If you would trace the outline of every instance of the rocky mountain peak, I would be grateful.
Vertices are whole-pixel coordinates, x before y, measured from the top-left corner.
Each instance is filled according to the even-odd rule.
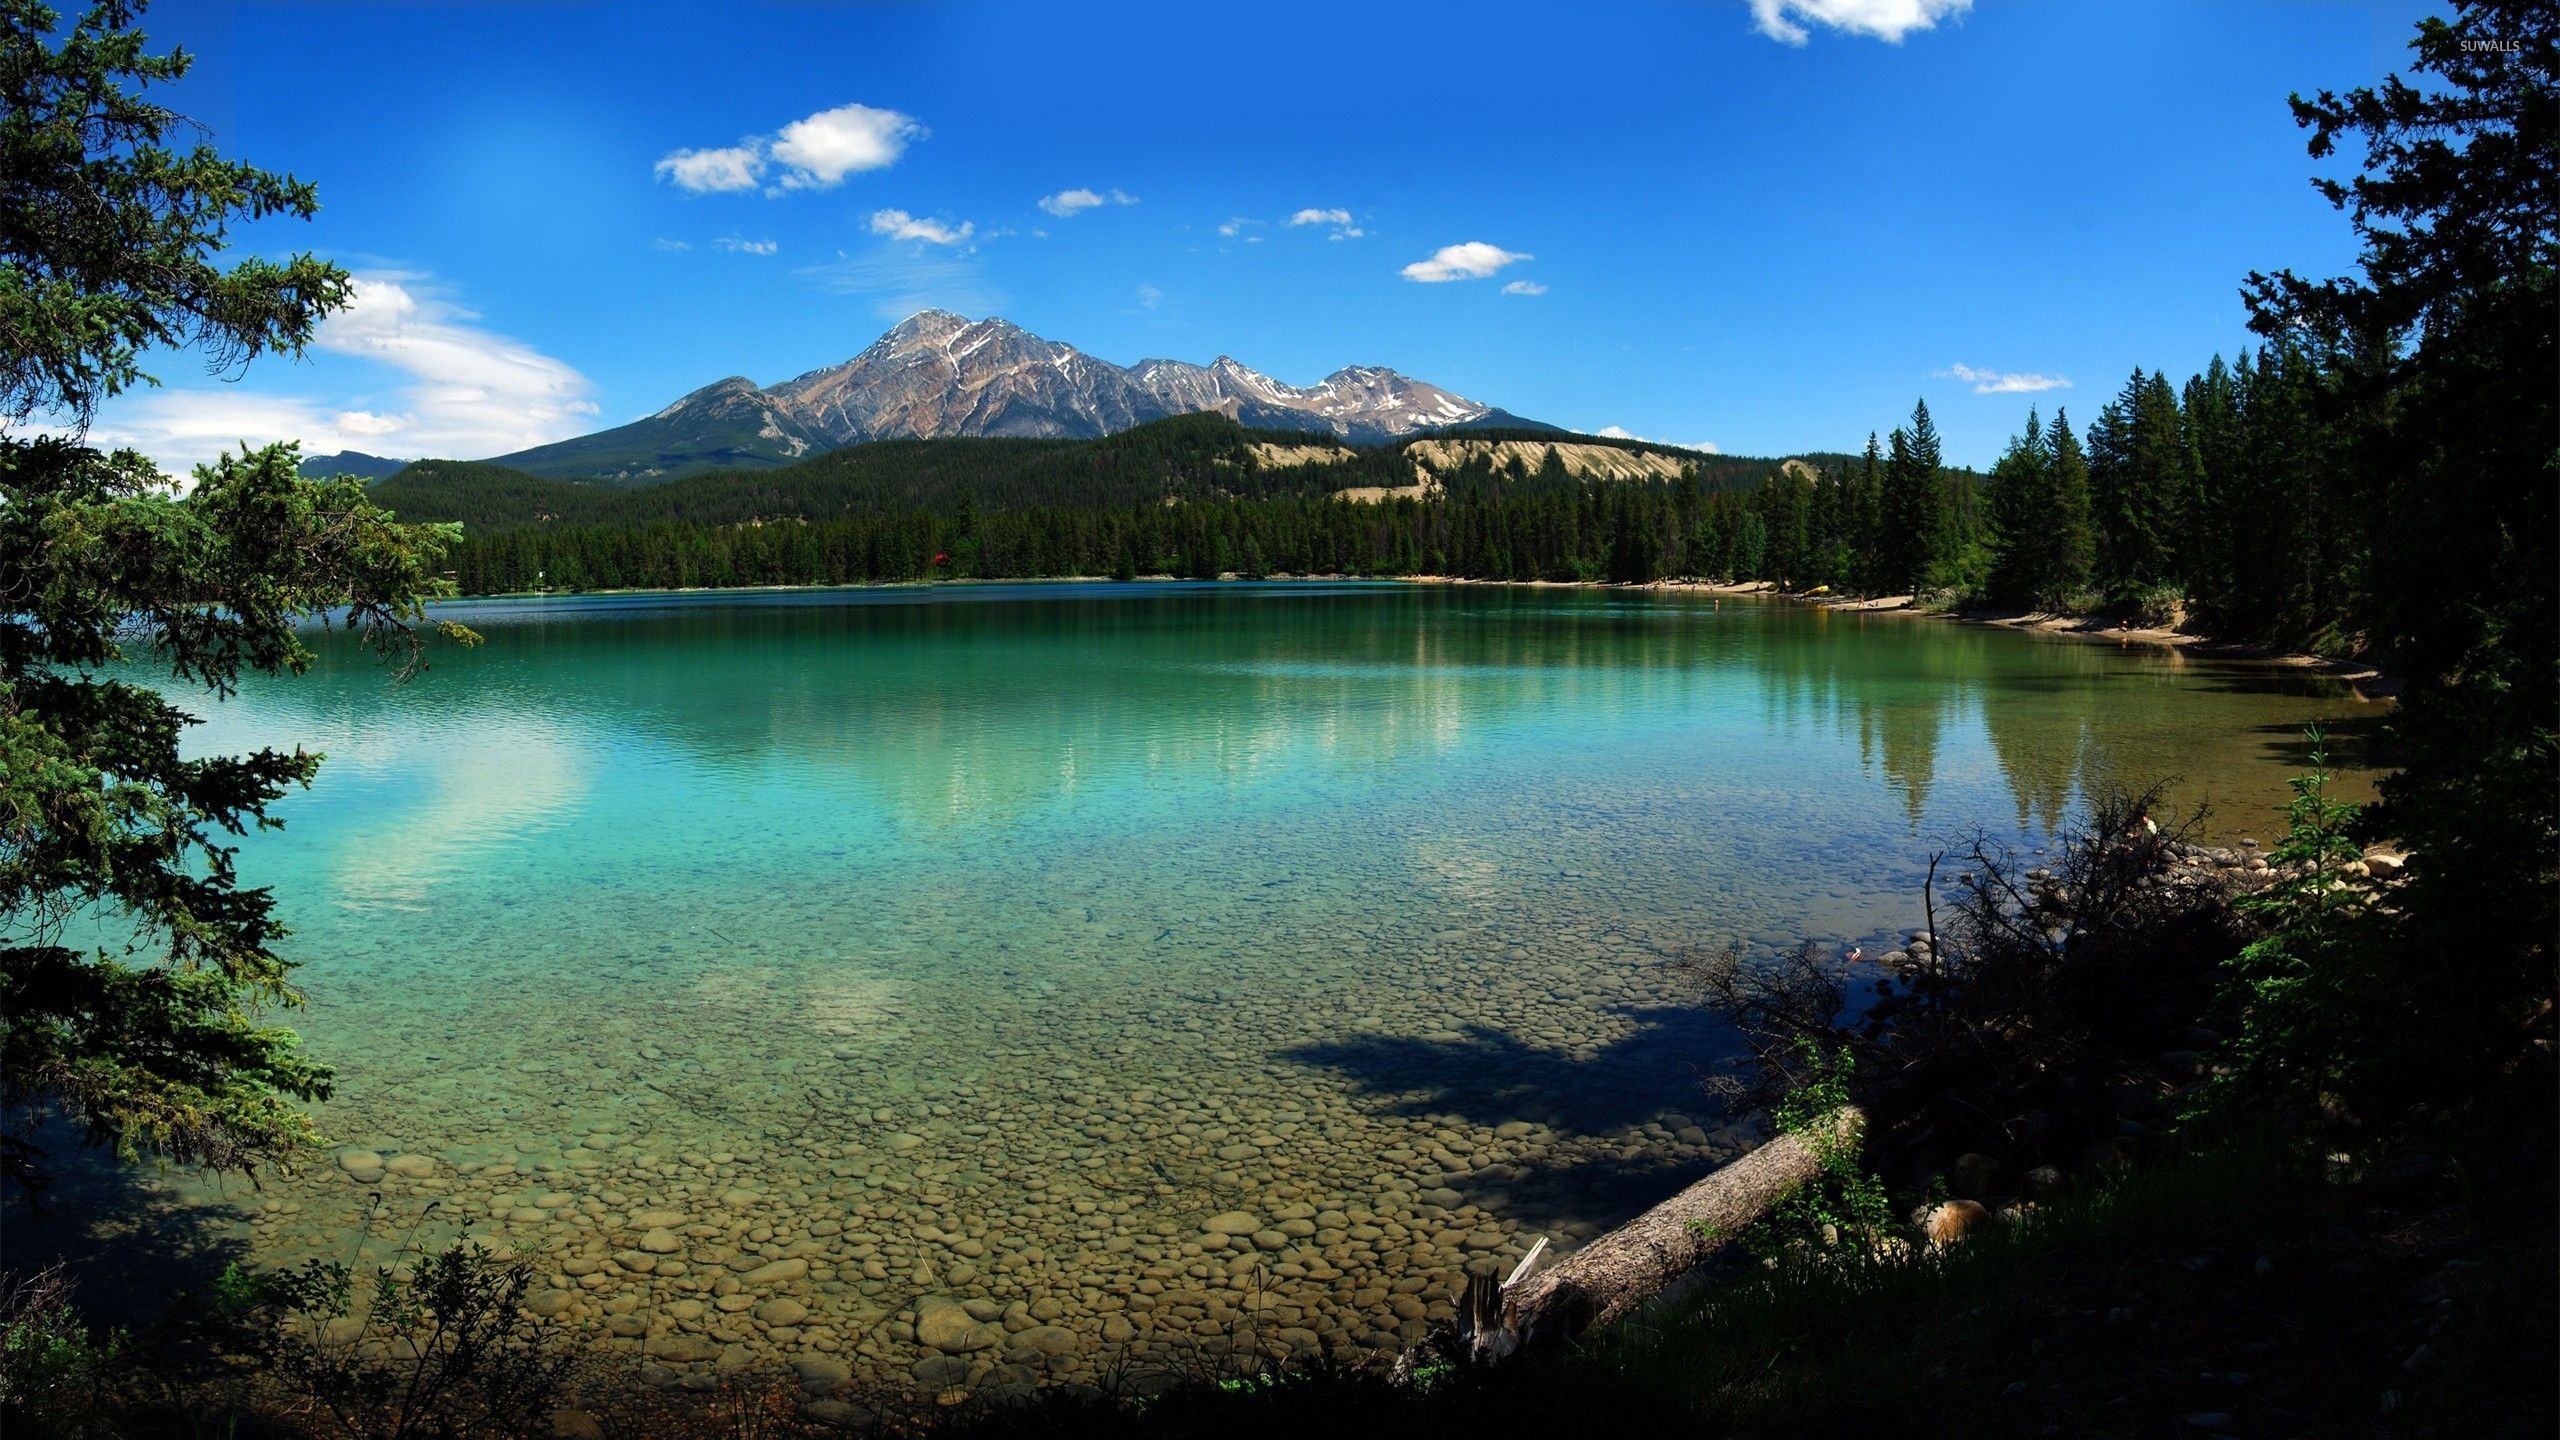
[[[753,380],[742,376],[731,376],[689,392],[649,418],[662,419],[721,404],[759,396],[762,392]]]
[[[1095,437],[1175,415],[1215,411],[1253,427],[1294,431],[1325,430],[1358,443],[1391,440],[1426,429],[1513,417],[1381,367],[1347,366],[1310,389],[1288,385],[1223,354],[1207,365],[1151,358],[1125,368],[1024,330],[1002,317],[973,318],[929,308],[899,322],[851,359],[763,389],[735,376],[694,391],[648,419],[611,431],[501,458],[539,473],[598,474],[597,456],[639,455],[647,473],[681,473],[697,448],[713,463],[780,463],[838,446],[877,439],[952,436]]]

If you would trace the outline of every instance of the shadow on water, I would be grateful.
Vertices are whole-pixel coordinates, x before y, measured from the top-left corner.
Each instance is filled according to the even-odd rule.
[[[2350,770],[2375,770],[2387,766],[2386,731],[2391,717],[2387,712],[2327,720],[2323,724],[2330,766]],[[2275,724],[2250,726],[2250,733],[2260,737],[2259,752],[2291,773],[2305,773],[2310,769],[2309,746],[2304,727]]]
[[[1611,1225],[1646,1208],[1719,1163],[1702,1146],[1666,1146],[1676,1130],[1724,1124],[1722,1106],[1705,1089],[1709,1069],[1743,1049],[1732,1027],[1702,1010],[1675,1006],[1615,1006],[1601,1013],[1634,1028],[1595,1052],[1549,1046],[1502,1028],[1480,1024],[1429,1036],[1357,1034],[1286,1049],[1281,1058],[1342,1077],[1358,1093],[1397,1115],[1451,1119],[1485,1129],[1524,1119],[1562,1135],[1626,1141],[1615,1152],[1575,1146],[1576,1153],[1427,1176],[1432,1185],[1455,1190],[1468,1202],[1534,1228],[1571,1220]]]
[[[1738,1038],[1729,1026],[1702,1011],[1680,1007],[1613,1006],[1601,1012],[1636,1028],[1591,1055],[1541,1045],[1494,1026],[1474,1024],[1435,1036],[1356,1034],[1282,1051],[1285,1060],[1334,1072],[1371,1097],[1391,1099],[1390,1112],[1408,1116],[1454,1116],[1474,1126],[1492,1127],[1517,1119],[1535,1119],[1555,1130],[1597,1136],[1644,1123],[1667,1111],[1690,1112],[1706,1107],[1702,1065],[1737,1052]]]
[[[82,1148],[74,1135],[49,1126],[42,1139],[52,1180],[38,1196],[12,1186],[0,1204],[0,1272],[26,1274],[60,1263],[74,1279],[79,1306],[96,1322],[140,1327],[165,1317],[177,1296],[204,1293],[228,1266],[248,1263],[251,1251],[243,1233],[213,1208],[183,1200],[173,1172],[118,1161],[110,1151]]]

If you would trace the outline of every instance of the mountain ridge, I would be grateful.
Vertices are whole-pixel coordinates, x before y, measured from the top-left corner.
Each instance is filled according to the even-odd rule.
[[[1349,443],[1385,443],[1432,430],[1488,427],[1564,432],[1380,366],[1343,366],[1310,387],[1288,385],[1223,354],[1207,365],[1151,356],[1124,368],[995,316],[976,320],[945,310],[923,310],[898,323],[851,358],[764,387],[734,374],[689,392],[652,414],[625,425],[490,459],[528,474],[626,485],[654,483],[704,471],[768,468],[874,440],[952,437],[1093,439],[1182,414],[1216,412],[1252,429],[1325,433]]]

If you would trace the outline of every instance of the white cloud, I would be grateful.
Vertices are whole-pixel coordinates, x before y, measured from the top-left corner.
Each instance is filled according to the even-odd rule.
[[[715,248],[725,252],[758,255],[772,255],[778,251],[778,243],[770,240],[748,240],[735,235],[723,235],[713,242]]]
[[[896,240],[910,240],[945,246],[957,245],[969,239],[975,231],[973,222],[961,222],[956,228],[943,220],[913,216],[904,210],[884,209],[873,213],[869,221],[872,233]]]
[[[293,394],[262,394],[227,385],[218,389],[171,388],[134,394],[105,406],[90,433],[101,443],[138,449],[172,472],[203,462],[240,445],[299,438],[307,455],[354,449],[397,455],[478,458],[549,443],[590,429],[597,410],[588,379],[565,363],[475,323],[480,317],[439,296],[424,276],[372,271],[355,276],[350,303],[321,322],[314,349],[386,367],[400,377],[387,396],[356,395],[352,404]]]
[[[1548,287],[1540,283],[1524,279],[1507,282],[1502,288],[1500,293],[1507,295],[1524,296],[1534,296],[1546,294]]]
[[[1427,259],[1407,265],[1400,272],[1405,279],[1426,283],[1433,283],[1486,278],[1505,266],[1534,258],[1530,254],[1507,251],[1485,242],[1471,241],[1441,248]]]
[[[1939,378],[1950,378],[1969,383],[1976,394],[2000,394],[2033,393],[2073,386],[2069,378],[2032,373],[2006,373],[1976,368],[1958,363],[1936,373]]]
[[[361,436],[378,436],[396,434],[410,423],[406,416],[383,415],[366,411],[341,411],[333,417],[335,427],[343,433]]]
[[[1259,243],[1261,237],[1243,234],[1247,229],[1260,227],[1265,222],[1245,217],[1234,217],[1217,226],[1217,233],[1223,237],[1232,238],[1241,238],[1247,243]]]
[[[1972,0],[1749,0],[1757,32],[1782,43],[1797,47],[1808,43],[1809,33],[1799,20],[1819,23],[1841,31],[1872,36],[1897,45],[1910,31],[1932,29],[1941,18],[1963,15],[1970,9]]]
[[[680,252],[690,250],[691,244],[685,240],[660,237],[652,241],[652,249],[664,252]]]
[[[1136,287],[1135,295],[1139,307],[1144,310],[1153,311],[1159,307],[1164,297],[1162,291],[1154,285],[1142,283]]]
[[[1285,223],[1292,228],[1316,225],[1335,227],[1329,239],[1338,241],[1362,238],[1366,232],[1354,224],[1351,212],[1343,208],[1317,208],[1309,207],[1295,212]]]
[[[758,147],[753,144],[734,147],[675,150],[657,160],[653,173],[691,193],[711,193],[753,190],[759,185],[764,162]]]
[[[1612,424],[1591,433],[1601,437],[1637,441],[1710,454],[1722,454],[1719,446],[1713,442],[1674,442],[1653,440],[1637,435],[1624,427]]]
[[[910,140],[925,138],[929,132],[910,116],[891,110],[851,104],[812,115],[783,127],[770,146],[771,157],[790,169],[779,184],[782,189],[820,189],[835,186],[849,173],[885,168],[897,162]]]
[[[1055,217],[1066,218],[1108,204],[1125,206],[1138,203],[1136,197],[1116,188],[1105,192],[1079,187],[1043,197],[1037,203],[1042,210]]]
[[[850,103],[785,124],[773,137],[750,137],[733,146],[675,150],[658,159],[654,174],[692,193],[741,192],[763,188],[766,195],[834,187],[850,174],[893,166],[910,142],[927,137],[930,132],[910,116],[891,110]],[[767,186],[765,176],[769,168],[780,167],[779,179]]]

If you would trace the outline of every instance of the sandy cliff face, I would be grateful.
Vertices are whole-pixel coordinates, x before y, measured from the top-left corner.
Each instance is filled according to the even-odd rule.
[[[1515,440],[1434,439],[1418,442],[1407,449],[1419,482],[1430,483],[1435,477],[1452,473],[1473,460],[1489,460],[1499,467],[1519,468],[1534,473],[1543,467],[1551,454],[1574,478],[1618,481],[1678,479],[1686,462],[1674,455],[1659,452],[1626,450],[1607,445]]]

